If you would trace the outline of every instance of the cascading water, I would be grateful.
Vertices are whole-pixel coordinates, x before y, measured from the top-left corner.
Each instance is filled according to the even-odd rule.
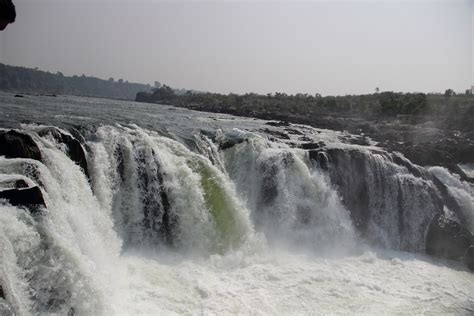
[[[146,128],[131,124],[99,124],[89,129],[74,128],[75,133],[81,129],[88,171],[84,173],[64,139],[72,136],[66,130],[38,125],[22,125],[20,132],[31,136],[40,150],[41,160],[0,157],[0,190],[13,189],[18,180],[28,187],[39,186],[46,207],[33,208],[16,204],[6,199],[0,200],[0,313],[23,315],[49,314],[60,315],[233,314],[346,313],[377,313],[389,310],[395,313],[420,312],[468,314],[474,312],[474,277],[458,262],[445,262],[443,266],[420,254],[425,250],[427,231],[435,214],[449,214],[472,232],[474,227],[473,187],[440,167],[425,169],[413,165],[399,154],[389,154],[377,148],[343,144],[328,130],[314,134],[328,146],[311,151],[296,148],[293,143],[278,141],[259,131],[260,122],[248,122],[247,130],[205,121],[205,127],[178,131]]]

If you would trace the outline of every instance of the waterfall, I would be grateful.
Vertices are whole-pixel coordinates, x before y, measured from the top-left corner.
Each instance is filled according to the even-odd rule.
[[[41,161],[25,158],[0,158],[0,185],[3,189],[12,188],[12,181],[23,180],[28,187],[39,186],[46,206],[33,211],[27,207],[0,200],[0,309],[21,315],[38,314],[76,314],[81,315],[118,313],[113,303],[120,301],[126,282],[121,276],[132,274],[126,266],[131,261],[146,266],[140,259],[130,258],[129,253],[146,253],[152,257],[171,253],[199,258],[221,256],[243,261],[241,252],[252,251],[263,245],[266,249],[300,249],[319,256],[334,253],[347,254],[365,243],[388,249],[423,252],[428,228],[435,215],[451,213],[472,232],[474,228],[473,194],[472,187],[440,167],[425,169],[413,165],[399,154],[390,154],[381,150],[338,144],[313,152],[297,148],[255,133],[236,129],[191,134],[186,142],[134,125],[102,125],[84,136],[82,146],[85,152],[87,171],[73,159],[69,148],[58,134],[73,136],[64,130],[44,132],[45,126],[24,125],[21,132],[31,136],[41,152]],[[448,188],[446,194],[456,201],[456,210],[446,202],[435,183],[437,179]],[[200,292],[205,297],[205,289]]]

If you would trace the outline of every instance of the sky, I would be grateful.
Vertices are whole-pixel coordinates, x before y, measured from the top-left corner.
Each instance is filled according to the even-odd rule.
[[[90,75],[106,79],[110,77],[143,83],[161,82],[173,87],[224,93],[241,93],[248,92],[265,93],[276,92],[336,95],[372,93],[377,86],[383,91],[422,92],[444,92],[448,87],[463,93],[474,81],[474,24],[474,0],[350,1],[312,1],[308,2],[282,1],[226,1],[204,2],[199,1],[107,0],[13,0],[17,8],[17,21],[0,34],[0,63],[30,67],[54,72],[60,71],[67,75]]]

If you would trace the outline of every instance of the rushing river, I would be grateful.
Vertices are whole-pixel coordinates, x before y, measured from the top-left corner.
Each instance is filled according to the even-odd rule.
[[[460,262],[439,259],[424,255],[426,231],[438,208],[448,213],[453,211],[442,205],[430,175],[442,181],[459,206],[457,211],[468,229],[474,231],[473,187],[441,167],[422,168],[412,165],[400,155],[386,153],[373,143],[367,146],[351,144],[352,135],[298,125],[284,126],[268,125],[266,121],[193,111],[167,106],[91,98],[32,96],[14,99],[13,94],[0,93],[0,128],[7,130],[14,128],[32,137],[41,151],[41,160],[0,157],[0,185],[16,178],[41,189],[47,207],[37,213],[0,199],[0,313],[23,315],[49,314],[58,315],[148,315],[189,314],[219,315],[236,314],[267,315],[290,314],[474,314],[474,275]],[[49,126],[80,141],[86,153],[87,173],[71,159],[64,145],[45,131]],[[325,150],[312,153],[301,144],[318,144]]]

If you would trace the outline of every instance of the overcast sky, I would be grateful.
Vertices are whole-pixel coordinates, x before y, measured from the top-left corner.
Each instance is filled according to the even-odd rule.
[[[373,92],[377,86],[382,90],[432,92],[451,88],[462,92],[473,83],[473,39],[474,1],[467,0],[431,1],[315,1],[302,3],[288,2],[221,2],[130,0],[101,1],[71,0],[13,0],[17,8],[17,21],[0,34],[0,62],[8,64],[35,67],[53,72],[60,71],[67,75],[82,74],[147,83],[158,81],[175,87],[217,92],[253,92],[264,93],[278,91],[345,95]]]

